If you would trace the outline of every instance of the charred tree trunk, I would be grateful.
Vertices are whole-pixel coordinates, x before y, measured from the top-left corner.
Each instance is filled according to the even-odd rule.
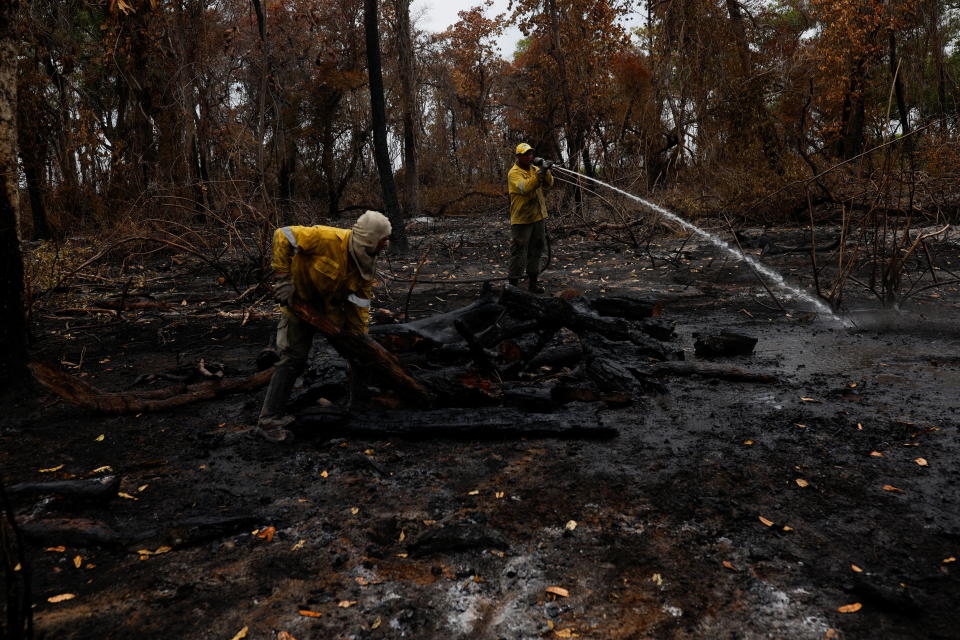
[[[400,60],[401,103],[402,107],[404,151],[404,216],[409,220],[419,215],[420,208],[417,157],[417,107],[416,96],[417,80],[410,19],[410,0],[393,0],[397,19],[397,38]]]
[[[906,99],[902,80],[901,59],[898,57],[896,35],[892,28],[889,33],[889,63],[891,75],[893,79],[894,92],[898,110],[902,136],[908,136],[911,131],[909,120],[909,111],[906,103]],[[904,142],[909,148],[911,141],[908,137]]]
[[[364,0],[364,23],[374,141],[375,160],[377,166],[386,213],[392,224],[391,242],[396,250],[402,253],[408,250],[403,213],[400,209],[388,148],[386,126],[386,115],[378,21],[378,0]]]
[[[27,336],[23,296],[24,286],[23,278],[24,274],[19,229],[17,145],[16,115],[17,109],[17,63],[18,55],[15,29],[18,6],[17,0],[0,0],[0,380],[11,383],[21,382],[26,379]]]

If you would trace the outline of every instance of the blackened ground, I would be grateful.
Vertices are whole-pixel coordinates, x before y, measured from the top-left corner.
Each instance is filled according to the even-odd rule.
[[[669,394],[641,397],[628,409],[570,406],[557,414],[582,416],[620,431],[614,440],[405,441],[392,438],[348,440],[302,431],[295,446],[268,445],[249,434],[264,393],[240,394],[164,412],[107,418],[73,408],[43,392],[3,396],[0,448],[3,483],[101,475],[106,465],[123,477],[122,497],[100,506],[29,501],[17,504],[21,519],[74,516],[100,520],[119,533],[117,544],[96,546],[55,538],[32,541],[29,550],[38,638],[236,638],[269,639],[284,630],[296,638],[465,638],[847,639],[960,638],[956,609],[960,596],[960,495],[957,394],[960,358],[956,285],[933,288],[913,298],[901,314],[875,313],[868,297],[848,295],[854,326],[809,314],[802,304],[780,295],[788,311],[779,311],[746,267],[680,237],[662,236],[650,247],[655,259],[578,235],[554,239],[554,263],[543,279],[550,292],[639,293],[664,300],[664,318],[677,322],[677,345],[694,362],[693,333],[731,328],[759,338],[754,355],[723,360],[729,365],[778,376],[777,384],[749,384],[681,377],[665,380]],[[229,375],[248,375],[274,327],[267,298],[240,300],[186,257],[175,272],[149,273],[136,293],[168,301],[171,307],[111,315],[45,309],[35,327],[35,354],[111,391],[169,385],[161,374],[184,375],[200,360],[222,364]],[[418,252],[389,266],[406,278],[426,254],[418,277],[452,281],[417,285],[389,280],[377,289],[379,306],[415,318],[461,306],[476,297],[479,286],[455,281],[502,273],[508,232],[495,219],[452,219],[410,227]],[[787,254],[763,259],[804,289],[811,284],[807,255]],[[311,376],[344,375],[344,366],[320,343]],[[960,258],[956,244],[942,243],[936,255],[945,268]],[[111,292],[92,288],[74,309]],[[68,592],[76,597],[56,603],[47,599]]]

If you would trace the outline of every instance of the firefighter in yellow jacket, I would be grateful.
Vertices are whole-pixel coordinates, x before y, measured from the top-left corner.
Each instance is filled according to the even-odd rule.
[[[508,275],[510,284],[516,286],[525,271],[530,291],[537,293],[545,292],[538,282],[540,263],[546,243],[545,221],[548,216],[544,194],[544,190],[553,186],[554,178],[550,170],[553,163],[534,158],[534,150],[528,143],[520,143],[516,148],[516,161],[508,173],[508,188],[510,199],[511,232],[512,240]]]
[[[295,381],[305,367],[316,330],[288,309],[295,297],[307,303],[344,331],[350,333],[367,333],[369,309],[377,257],[386,247],[391,231],[390,221],[380,212],[366,211],[349,230],[326,226],[287,226],[274,231],[272,267],[275,275],[273,293],[283,312],[277,328],[276,343],[280,356],[266,394],[258,423],[258,432],[269,441],[290,441],[293,435],[285,428],[294,420],[282,413]]]

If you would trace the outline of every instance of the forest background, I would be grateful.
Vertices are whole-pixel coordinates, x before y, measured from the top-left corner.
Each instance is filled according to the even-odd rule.
[[[347,223],[348,215],[370,208],[385,210],[395,222],[394,248],[406,250],[403,219],[506,210],[505,178],[516,142],[527,141],[541,154],[694,218],[738,225],[849,224],[851,214],[876,229],[892,216],[927,222],[955,221],[960,203],[957,133],[960,3],[941,0],[646,0],[515,0],[506,14],[492,15],[491,2],[460,13],[460,20],[441,34],[425,33],[411,20],[410,0],[285,0],[87,0],[37,1],[0,0],[0,249],[1,372],[17,380],[26,360],[26,327],[35,302],[86,259],[135,245],[174,248],[212,262],[230,250],[244,267],[223,274],[236,287],[264,278],[268,235],[278,223]],[[564,186],[552,206],[562,215],[615,216],[629,227],[630,215],[575,184]],[[504,58],[495,45],[506,25],[518,25],[525,38]]]

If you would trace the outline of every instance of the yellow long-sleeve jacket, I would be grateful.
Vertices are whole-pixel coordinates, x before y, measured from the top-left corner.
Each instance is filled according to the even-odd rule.
[[[511,224],[527,224],[543,220],[548,217],[544,194],[544,187],[549,188],[553,186],[555,180],[549,170],[542,181],[538,175],[538,167],[531,165],[527,171],[515,163],[508,173],[508,189],[510,197],[510,208]]]
[[[368,333],[369,308],[357,306],[346,299],[352,293],[366,300],[371,299],[373,282],[363,279],[358,268],[349,255],[348,246],[351,230],[318,225],[314,226],[287,226],[274,231],[272,246],[273,250],[272,269],[279,273],[289,273],[298,296],[343,330],[353,334]]]

